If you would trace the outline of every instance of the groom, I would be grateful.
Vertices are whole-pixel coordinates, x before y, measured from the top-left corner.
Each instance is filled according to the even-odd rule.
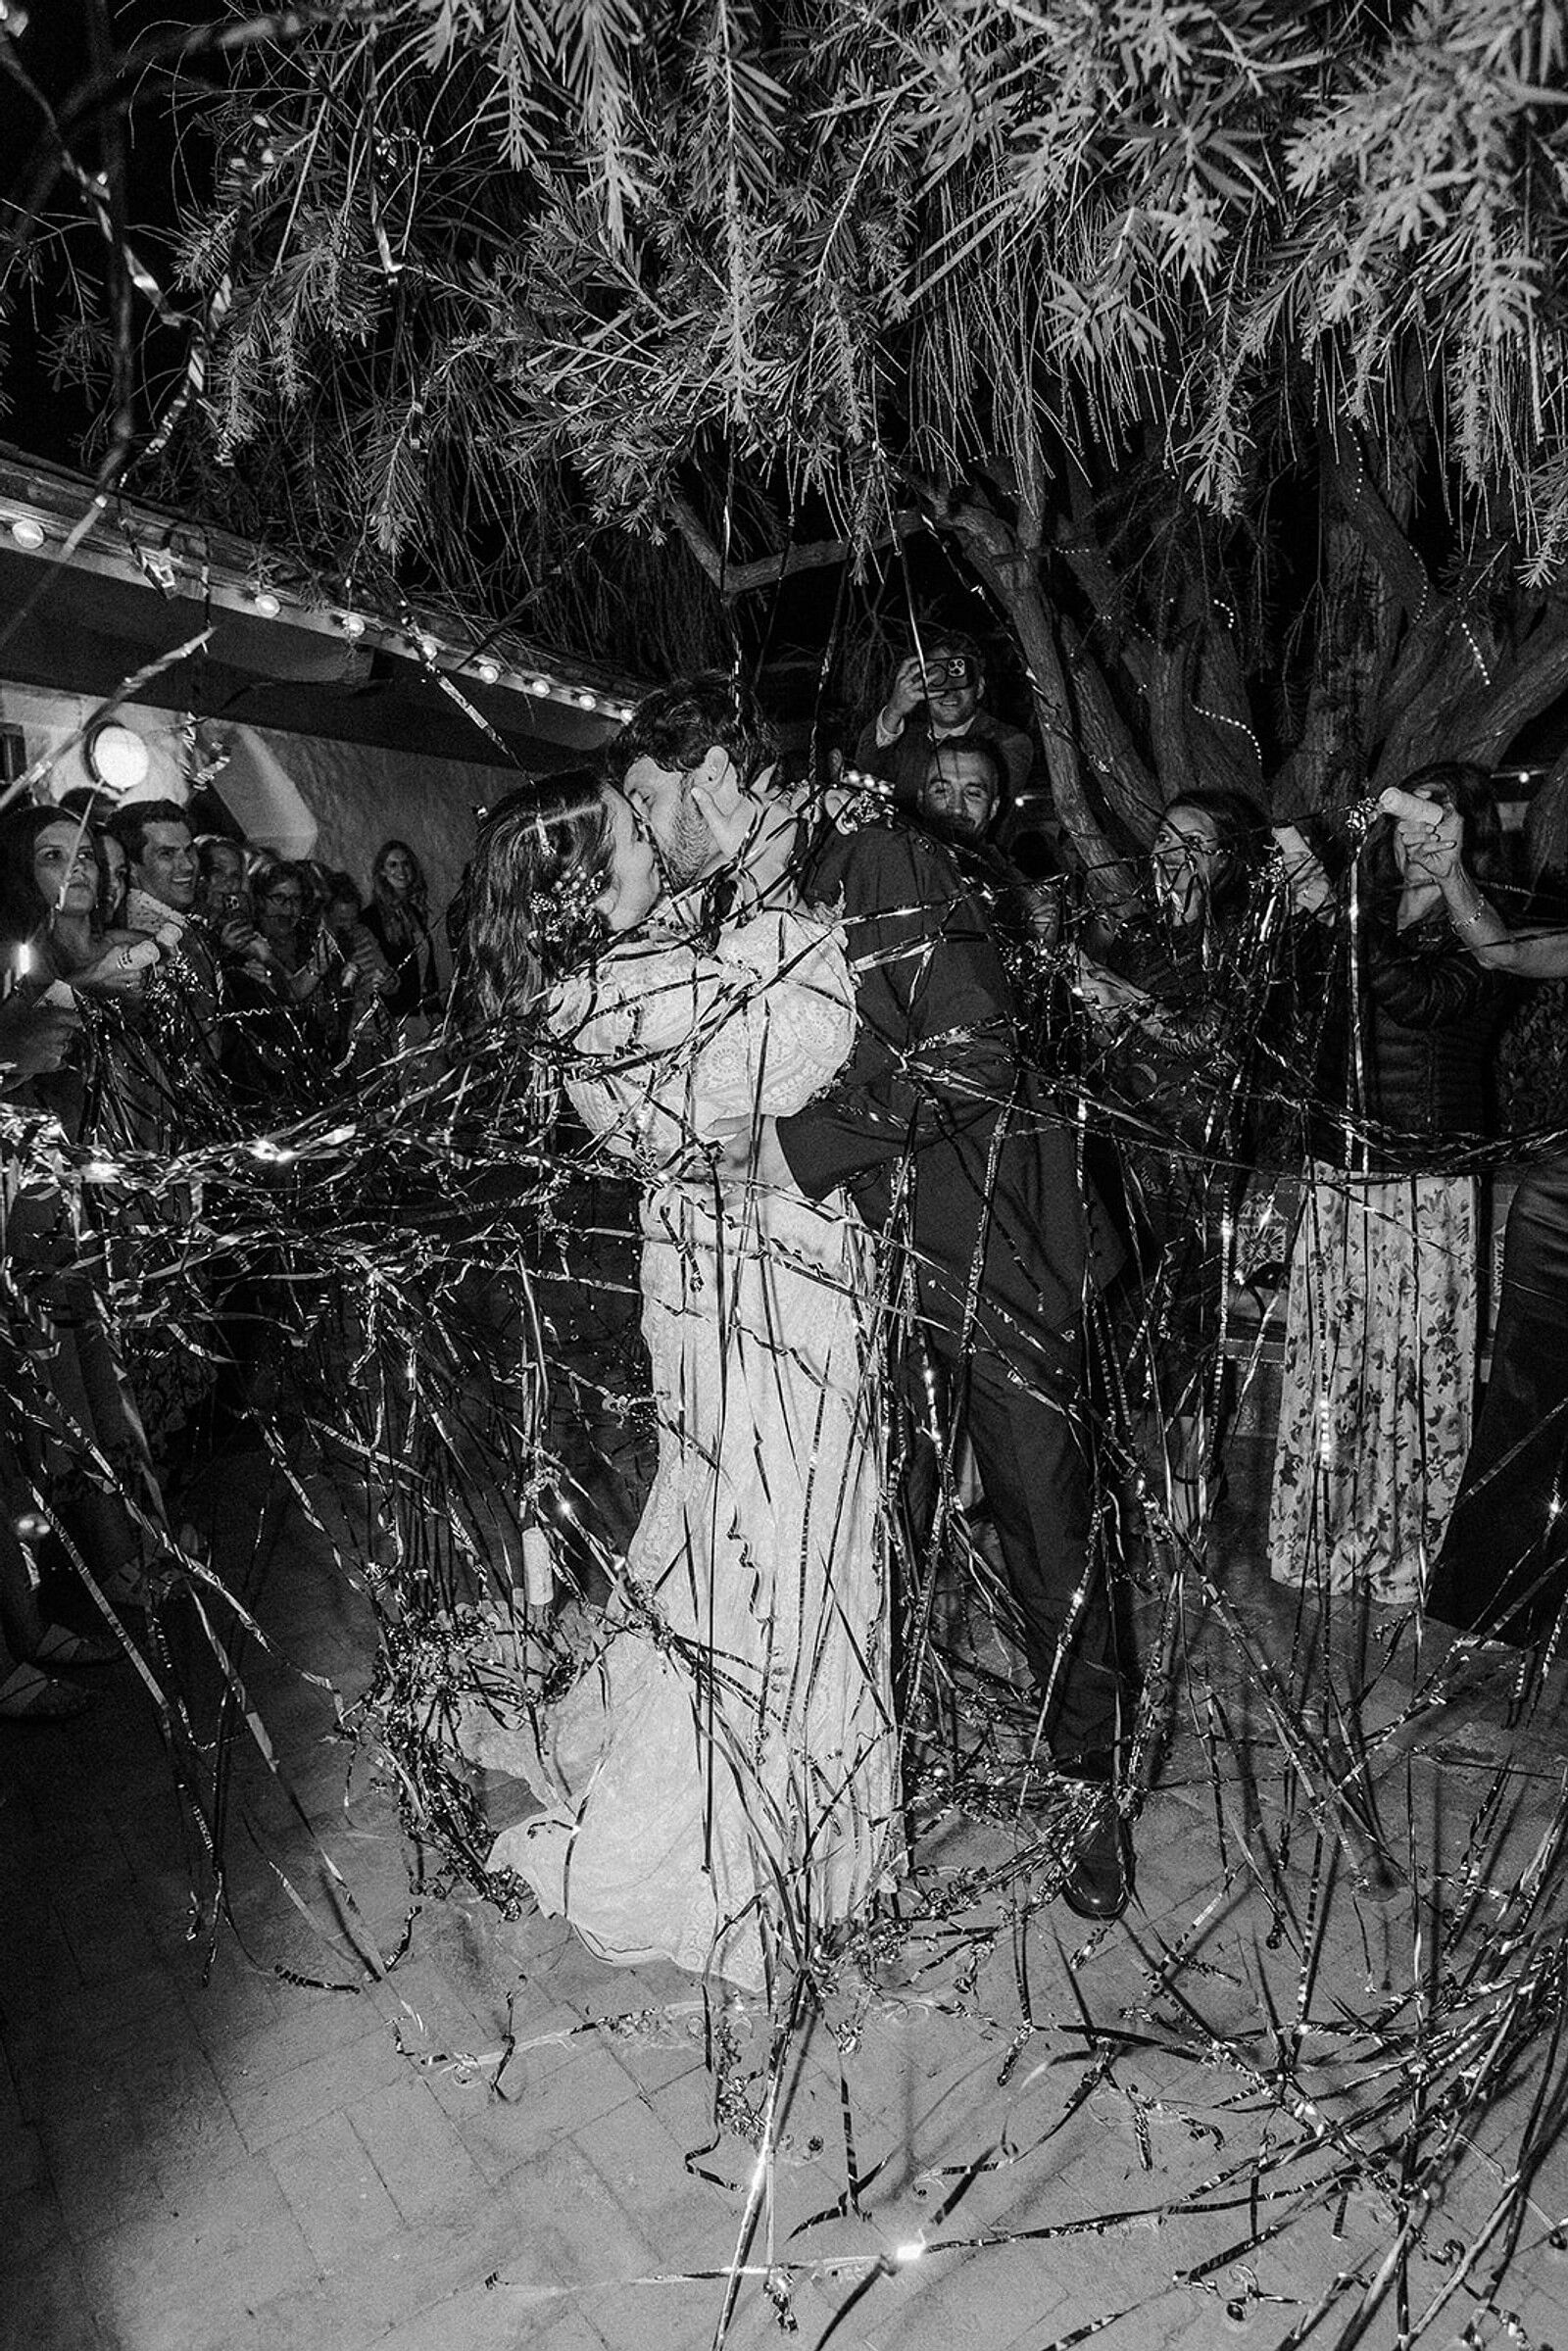
[[[921,1331],[950,1396],[964,1414],[1055,1762],[1067,1776],[1110,1786],[1121,1693],[1103,1568],[1092,1553],[1089,1475],[1079,1423],[1088,1255],[1084,1205],[1070,1138],[1017,1061],[1008,987],[982,905],[938,844],[896,823],[823,830],[789,868],[802,829],[787,803],[767,793],[772,749],[723,680],[678,682],[648,697],[611,751],[612,762],[676,891],[722,873],[738,817],[752,816],[743,859],[750,884],[766,888],[790,871],[805,900],[834,908],[846,929],[859,1022],[855,1053],[826,1093],[796,1115],[763,1121],[735,1142],[734,1174],[820,1198],[841,1185],[875,1231],[906,1213]],[[1129,1900],[1131,1856],[1124,1830],[1107,1804],[1076,1855],[1062,1894],[1080,1916],[1114,1919]]]

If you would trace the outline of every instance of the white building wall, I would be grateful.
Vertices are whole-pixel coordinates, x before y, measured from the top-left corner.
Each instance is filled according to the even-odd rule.
[[[437,925],[471,851],[476,810],[518,781],[503,769],[203,719],[198,727],[203,746],[220,745],[229,759],[214,783],[250,838],[289,857],[312,856],[330,867],[344,869],[368,894],[371,862],[380,844],[391,836],[407,841],[424,867]],[[28,761],[69,741],[98,707],[91,699],[0,683],[0,724],[22,729]],[[116,713],[116,721],[138,732],[148,744],[152,766],[139,797],[186,800],[186,726],[181,713],[126,705]],[[54,799],[89,781],[79,748],[62,751],[45,786]]]

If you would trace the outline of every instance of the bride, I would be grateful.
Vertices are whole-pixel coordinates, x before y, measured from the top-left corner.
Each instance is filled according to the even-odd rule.
[[[806,1964],[819,1935],[859,1911],[883,1875],[897,1802],[886,1568],[869,1301],[875,1286],[866,1238],[840,1195],[815,1204],[791,1192],[719,1188],[707,1171],[703,1146],[739,1118],[796,1111],[822,1089],[851,1053],[855,998],[839,935],[793,900],[724,921],[710,945],[692,939],[690,900],[662,901],[655,857],[620,793],[542,787],[513,795],[482,827],[469,885],[469,941],[477,1001],[488,1018],[527,1017],[589,1131],[642,1174],[643,1316],[658,1422],[657,1473],[587,1669],[559,1705],[491,1708],[466,1742],[479,1761],[529,1779],[544,1808],[497,1837],[489,1867],[514,1871],[604,1958],[629,1963],[657,1955],[759,1990]]]

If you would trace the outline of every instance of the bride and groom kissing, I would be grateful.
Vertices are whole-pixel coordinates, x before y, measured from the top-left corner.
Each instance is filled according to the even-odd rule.
[[[1015,1634],[1033,1678],[1045,1743],[1060,1774],[1102,1788],[1059,1890],[1081,1916],[1113,1919],[1128,1900],[1130,1849],[1110,1792],[1121,1692],[1103,1564],[1096,1555],[1080,1397],[1090,1234],[1069,1128],[1017,1053],[1008,985],[982,902],[939,843],[898,821],[807,808],[774,786],[770,744],[726,682],[695,679],[650,695],[610,752],[618,786],[515,793],[485,820],[470,876],[469,948],[481,1012],[529,1024],[592,1135],[641,1176],[642,1301],[658,1427],[656,1477],[587,1667],[558,1706],[480,1709],[465,1740],[477,1760],[529,1780],[541,1808],[498,1837],[489,1866],[514,1871],[608,1959],[660,1957],[760,1989],[808,1965],[821,1937],[856,1920],[895,1868],[900,1833],[889,1565],[892,1512],[878,1387],[885,1341],[944,1418],[961,1412],[1002,1551]],[[928,1451],[906,1483],[917,1522],[937,1489]],[[948,1444],[927,1410],[913,1449]]]

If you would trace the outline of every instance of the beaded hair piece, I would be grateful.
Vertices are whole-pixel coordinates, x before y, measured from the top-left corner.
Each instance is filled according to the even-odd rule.
[[[595,903],[605,888],[604,878],[586,865],[579,865],[560,878],[549,892],[536,895],[529,906],[529,922],[541,962],[554,969],[568,963],[592,934],[595,918]]]

